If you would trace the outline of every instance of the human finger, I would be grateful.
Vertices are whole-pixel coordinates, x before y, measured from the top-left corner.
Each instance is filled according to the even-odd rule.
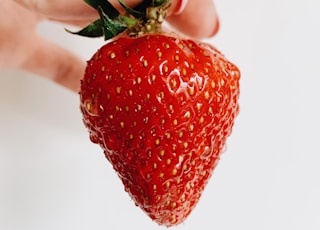
[[[48,18],[55,20],[67,22],[67,21],[76,23],[74,24],[80,24],[77,22],[90,22],[100,16],[96,13],[98,12],[82,0],[67,0],[69,1],[61,0],[14,0],[30,10],[32,10],[44,15]],[[127,2],[128,6],[132,7],[142,2],[142,0],[131,0]],[[122,9],[118,0],[109,0],[112,5],[119,10]]]
[[[219,21],[215,6],[213,0],[203,0],[199,1],[193,0],[172,0],[172,6],[169,13],[167,20],[171,25],[183,33],[192,37],[199,38],[211,37],[216,34],[219,28]]]
[[[80,81],[83,75],[85,68],[86,63],[75,55],[69,51],[61,47],[56,44],[45,39],[39,36],[35,38],[34,45],[37,45],[33,50],[25,59],[21,64],[19,68],[26,71],[31,72],[48,79],[54,82],[75,92],[78,92],[80,88]]]

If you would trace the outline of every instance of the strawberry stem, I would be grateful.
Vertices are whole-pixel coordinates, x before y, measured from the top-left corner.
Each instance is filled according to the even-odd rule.
[[[134,8],[128,7],[123,0],[118,0],[120,4],[127,14],[122,16],[117,9],[107,0],[83,0],[98,11],[100,18],[91,23],[84,28],[77,32],[72,32],[66,28],[67,32],[81,36],[92,37],[99,37],[103,36],[106,41],[125,31],[130,36],[138,36],[147,33],[157,32],[161,31],[161,25],[166,15],[167,8],[171,5],[171,0],[145,0],[139,5]]]

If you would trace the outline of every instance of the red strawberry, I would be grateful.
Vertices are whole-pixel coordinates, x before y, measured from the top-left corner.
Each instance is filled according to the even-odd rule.
[[[104,151],[106,158],[110,161],[136,205],[143,209],[157,223],[170,226],[183,222],[196,205],[219,159],[227,138],[230,134],[238,111],[239,83],[240,74],[236,66],[232,64],[218,51],[210,45],[182,38],[174,34],[166,34],[159,32],[150,32],[132,37],[123,35],[108,43],[98,50],[88,63],[81,87],[80,96],[84,123],[89,130],[91,140],[101,146]],[[105,17],[101,7],[91,4]],[[86,33],[87,28],[78,34]],[[160,6],[155,9],[164,9]],[[119,16],[112,18],[118,20]]]

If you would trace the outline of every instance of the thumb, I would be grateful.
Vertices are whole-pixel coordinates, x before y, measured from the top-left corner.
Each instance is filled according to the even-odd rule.
[[[197,38],[211,37],[216,34],[219,28],[219,21],[216,10],[213,0],[203,0],[199,1],[193,0],[172,0],[172,6],[170,11],[167,20],[170,24],[181,32],[187,35],[192,37]]]

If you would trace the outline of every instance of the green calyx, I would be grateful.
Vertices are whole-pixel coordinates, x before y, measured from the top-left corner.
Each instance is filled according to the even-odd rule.
[[[106,40],[110,39],[123,32],[126,32],[130,36],[138,36],[146,33],[159,32],[161,29],[161,24],[166,16],[166,12],[171,3],[171,0],[145,0],[139,5],[134,8],[130,8],[125,4],[123,0],[118,0],[125,12],[125,15],[121,15],[119,11],[107,0],[83,0],[98,11],[100,18],[91,23],[84,28],[77,32],[72,32],[66,29],[67,32],[78,35],[89,37],[99,37],[104,36],[105,41]]]

